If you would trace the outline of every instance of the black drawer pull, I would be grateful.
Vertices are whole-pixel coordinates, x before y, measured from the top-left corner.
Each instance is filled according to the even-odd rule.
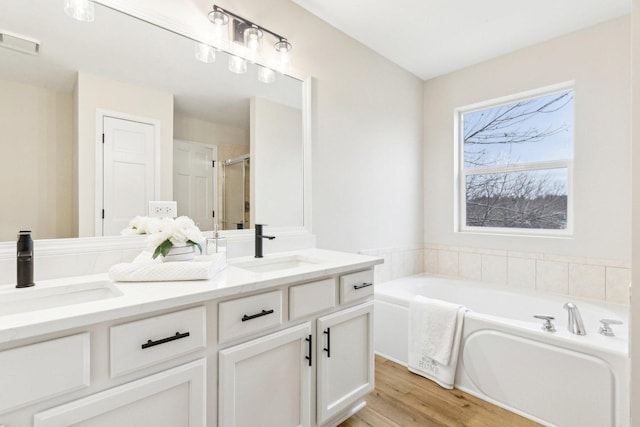
[[[327,328],[327,330],[322,332],[327,335],[327,346],[326,348],[322,348],[324,349],[322,350],[327,352],[327,357],[329,358],[331,357],[330,348],[330,328]]]
[[[304,357],[306,359],[309,361],[308,366],[312,367],[312,336],[311,334],[304,340],[307,341],[309,344],[308,349],[309,355]]]
[[[151,340],[148,340],[147,343],[141,345],[141,348],[144,349],[176,340],[188,337],[191,336],[189,332],[182,333],[176,332],[176,334],[172,336],[155,341]]]
[[[244,315],[241,320],[243,322],[256,318],[270,314],[274,313],[274,310],[272,309],[270,310],[263,310],[259,313],[252,315]]]
[[[355,285],[352,287],[356,290],[363,288],[368,287],[373,285],[373,283],[366,283],[366,282],[359,285]]]

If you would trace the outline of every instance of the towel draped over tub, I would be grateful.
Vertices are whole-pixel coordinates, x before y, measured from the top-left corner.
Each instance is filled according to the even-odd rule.
[[[409,317],[408,370],[432,380],[447,389],[453,388],[461,338],[464,316],[467,310],[464,306],[417,295],[410,303]]]

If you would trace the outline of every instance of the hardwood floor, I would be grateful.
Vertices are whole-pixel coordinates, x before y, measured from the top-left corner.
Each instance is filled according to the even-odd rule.
[[[371,426],[378,427],[395,426],[408,427],[412,426],[435,427],[463,426],[468,427],[523,427],[540,426],[538,424],[458,390],[447,390],[420,376],[411,373],[403,366],[376,355],[375,366],[376,388],[367,398],[367,407],[338,426],[340,427],[356,427]]]

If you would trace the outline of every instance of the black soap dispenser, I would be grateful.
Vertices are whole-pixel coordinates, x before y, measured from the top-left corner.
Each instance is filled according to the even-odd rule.
[[[31,237],[31,231],[20,231],[18,235],[17,248],[17,281],[16,288],[30,287],[35,285],[33,271],[34,271],[33,250],[33,241]]]

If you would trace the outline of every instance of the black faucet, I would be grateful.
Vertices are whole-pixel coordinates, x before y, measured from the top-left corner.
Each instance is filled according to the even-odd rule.
[[[264,224],[255,224],[255,258],[263,258],[263,252],[262,239],[265,238],[271,240],[275,239],[275,236],[267,236],[262,234]]]
[[[21,288],[34,286],[33,273],[33,241],[31,237],[30,231],[22,231],[18,234],[17,251],[17,281],[16,288]]]

